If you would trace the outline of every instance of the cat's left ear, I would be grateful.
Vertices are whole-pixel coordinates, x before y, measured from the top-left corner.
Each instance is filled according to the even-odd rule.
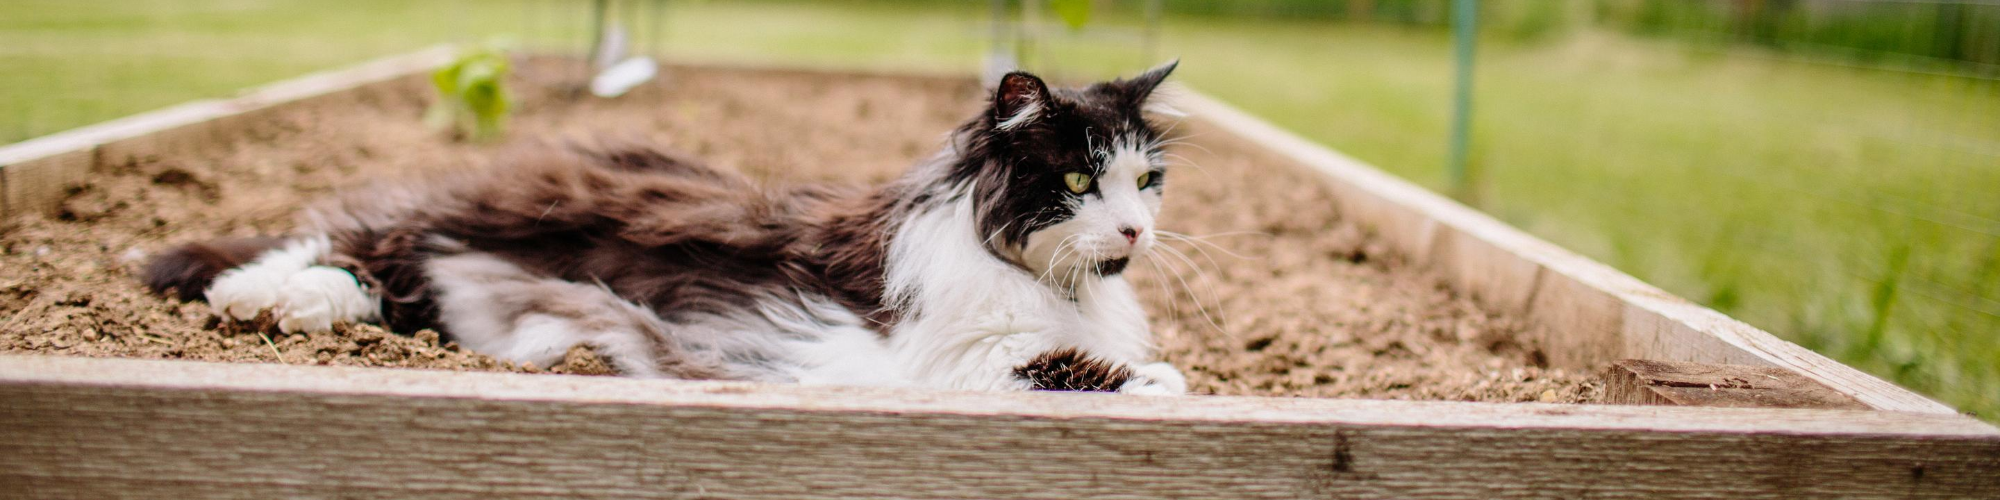
[[[1176,117],[1186,117],[1185,113],[1171,106],[1168,99],[1156,92],[1169,75],[1178,67],[1179,59],[1174,59],[1153,68],[1130,79],[1120,82],[1121,89],[1129,105],[1139,108],[1141,112]]]
[[[994,129],[1003,131],[1021,127],[1040,119],[1049,109],[1050,92],[1045,83],[1040,78],[1026,72],[1014,71],[1004,76],[996,86],[992,102],[991,117]]]

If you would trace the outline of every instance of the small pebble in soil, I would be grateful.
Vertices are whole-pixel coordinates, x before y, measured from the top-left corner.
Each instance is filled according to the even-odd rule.
[[[124,264],[136,264],[143,263],[147,257],[147,253],[138,248],[134,247],[128,249],[119,255],[119,261]]]

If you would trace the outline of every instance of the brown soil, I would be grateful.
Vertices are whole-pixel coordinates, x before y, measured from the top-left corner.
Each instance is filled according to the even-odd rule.
[[[367,179],[484,166],[519,148],[561,140],[645,141],[692,153],[719,165],[771,180],[886,180],[937,147],[945,131],[977,109],[978,89],[962,82],[680,69],[618,101],[576,100],[544,83],[571,73],[530,65],[516,86],[521,101],[508,145],[454,143],[420,125],[426,91],[414,83],[336,103],[280,113],[223,149],[162,155],[97,171],[54,218],[26,217],[0,225],[0,352],[452,369],[607,374],[605,363],[581,348],[556,367],[515,366],[437,342],[433,331],[400,336],[369,325],[349,326],[327,334],[279,335],[267,325],[223,323],[209,314],[206,304],[170,301],[147,294],[133,276],[142,255],[176,243],[222,236],[284,233],[297,205]],[[1178,147],[1187,162],[1172,176],[1162,229],[1199,236],[1207,243],[1170,243],[1185,259],[1166,251],[1131,271],[1152,315],[1166,359],[1185,369],[1197,393],[1503,401],[1592,401],[1599,385],[1585,374],[1538,368],[1519,319],[1483,311],[1422,270],[1399,263],[1334,212],[1326,191],[1307,173],[1258,166],[1241,152],[1208,144]]]

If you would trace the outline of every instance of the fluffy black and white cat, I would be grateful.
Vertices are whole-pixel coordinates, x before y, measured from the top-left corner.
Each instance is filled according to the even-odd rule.
[[[268,312],[284,331],[325,330],[340,322],[381,322],[401,332],[433,327],[467,348],[502,359],[550,365],[579,343],[593,346],[626,375],[650,377],[1003,390],[1094,390],[1144,394],[1181,394],[1186,384],[1179,370],[1156,359],[1145,314],[1122,272],[1151,249],[1165,174],[1161,133],[1148,119],[1155,89],[1175,67],[1170,63],[1143,74],[1077,89],[1052,89],[1034,74],[1011,72],[996,84],[988,109],[953,132],[944,150],[889,184],[871,188],[758,186],[742,177],[648,149],[563,149],[515,158],[493,172],[362,189],[305,212],[302,232],[290,238],[231,240],[186,245],[156,256],[145,274],[149,287],[187,300],[206,299],[221,316],[247,320]]]

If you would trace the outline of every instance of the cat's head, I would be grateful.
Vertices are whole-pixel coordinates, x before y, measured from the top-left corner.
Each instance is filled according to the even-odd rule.
[[[964,165],[972,179],[979,235],[986,235],[989,250],[1054,284],[1072,286],[1079,279],[1118,275],[1135,259],[1143,258],[1156,242],[1155,221],[1161,205],[1166,175],[1162,131],[1149,118],[1180,115],[1157,101],[1155,91],[1177,65],[1173,61],[1131,78],[1102,82],[1081,88],[1051,88],[1040,78],[1024,72],[1007,73],[995,86],[988,110],[966,128],[974,145]]]

